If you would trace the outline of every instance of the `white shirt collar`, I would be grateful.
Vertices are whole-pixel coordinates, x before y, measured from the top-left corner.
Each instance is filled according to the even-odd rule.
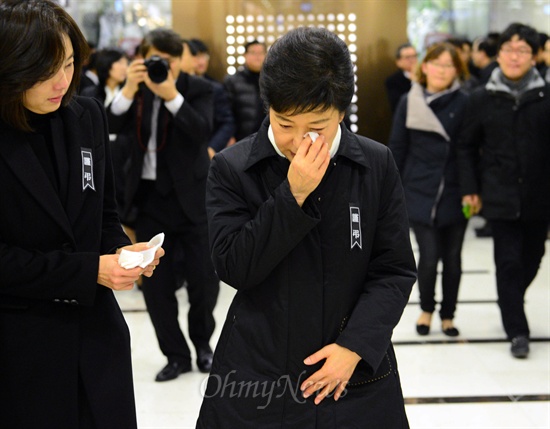
[[[332,159],[335,155],[339,147],[341,139],[341,128],[342,127],[338,126],[337,132],[330,148],[329,152]],[[281,157],[285,157],[276,144],[274,134],[272,130],[272,126],[270,124],[268,131],[268,138],[275,150]]]

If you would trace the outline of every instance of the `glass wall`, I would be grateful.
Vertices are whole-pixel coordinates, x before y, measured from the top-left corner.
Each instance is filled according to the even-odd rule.
[[[99,48],[110,46],[118,46],[127,51],[129,55],[133,55],[133,51],[147,32],[154,28],[172,25],[172,0],[63,0],[59,0],[79,24],[88,41],[95,44]]]
[[[408,26],[407,33],[412,43],[421,51],[429,44],[452,35],[466,37],[472,40],[489,32],[500,32],[512,22],[521,22],[532,26],[540,32],[550,33],[550,0],[412,0],[408,0]]]

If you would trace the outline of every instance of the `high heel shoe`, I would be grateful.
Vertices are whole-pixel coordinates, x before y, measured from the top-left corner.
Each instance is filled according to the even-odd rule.
[[[451,337],[455,337],[459,335],[459,332],[457,328],[453,327],[451,327],[444,329],[442,328],[443,333],[447,336]]]
[[[428,335],[430,331],[430,327],[429,325],[421,324],[417,324],[416,326],[416,330],[418,334],[423,336]]]

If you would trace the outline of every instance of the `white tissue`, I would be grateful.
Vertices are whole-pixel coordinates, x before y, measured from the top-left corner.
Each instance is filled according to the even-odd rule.
[[[315,132],[309,132],[304,135],[304,139],[308,134],[312,140],[314,143],[319,136],[319,134]]]
[[[143,268],[147,267],[154,259],[155,254],[158,248],[162,246],[165,235],[164,233],[159,233],[150,240],[147,244],[149,247],[145,250],[138,252],[131,251],[124,249],[121,252],[119,256],[119,265],[126,269],[130,269],[139,266]]]

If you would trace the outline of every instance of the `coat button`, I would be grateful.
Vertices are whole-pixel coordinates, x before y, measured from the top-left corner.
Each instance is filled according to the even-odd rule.
[[[61,300],[56,298],[56,299],[53,300],[54,303],[60,303],[61,301]]]
[[[519,177],[521,178],[518,178],[518,183],[522,184],[523,182],[523,178]]]
[[[321,202],[322,198],[320,197],[317,198],[318,202]]]
[[[80,303],[76,300],[74,299],[71,299],[69,303],[72,305],[77,305]]]

